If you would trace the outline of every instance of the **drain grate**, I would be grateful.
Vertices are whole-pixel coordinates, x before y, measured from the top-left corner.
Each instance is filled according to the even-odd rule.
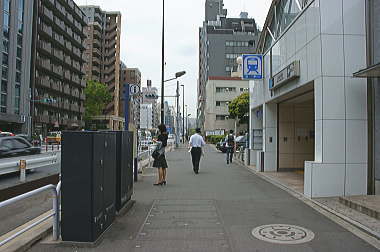
[[[252,230],[252,235],[256,238],[267,242],[281,244],[299,244],[309,242],[314,239],[315,236],[313,232],[307,229],[300,227],[292,225],[282,224],[273,224],[269,225],[260,226]]]

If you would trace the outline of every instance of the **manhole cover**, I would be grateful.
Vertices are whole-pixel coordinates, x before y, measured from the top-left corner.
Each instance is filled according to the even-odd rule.
[[[258,227],[252,230],[252,235],[256,238],[268,242],[282,244],[299,244],[308,242],[314,239],[315,234],[311,231],[301,227],[291,225],[281,224],[274,224],[270,225],[266,225]]]

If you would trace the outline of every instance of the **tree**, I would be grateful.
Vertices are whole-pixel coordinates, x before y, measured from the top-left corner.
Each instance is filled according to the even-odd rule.
[[[112,97],[110,93],[108,92],[107,87],[105,84],[99,82],[93,81],[89,81],[87,82],[87,86],[85,89],[86,100],[85,101],[85,120],[87,121],[91,120],[92,117],[102,115],[103,111],[107,105],[108,103],[112,101]]]
[[[249,119],[249,114],[248,116],[249,110],[249,94],[248,92],[242,94],[229,103],[228,107],[230,116],[230,118],[237,119],[239,119],[239,123],[243,124],[248,123]]]

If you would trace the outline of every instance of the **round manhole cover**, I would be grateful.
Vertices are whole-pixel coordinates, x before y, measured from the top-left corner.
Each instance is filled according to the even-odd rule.
[[[314,233],[307,229],[300,227],[292,225],[280,224],[274,224],[270,225],[266,225],[258,227],[252,230],[252,235],[256,238],[268,242],[282,244],[299,244],[308,242],[314,239]]]

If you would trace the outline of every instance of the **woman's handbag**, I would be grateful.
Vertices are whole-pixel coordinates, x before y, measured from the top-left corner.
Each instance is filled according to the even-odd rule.
[[[158,140],[157,145],[155,149],[151,155],[153,159],[158,159],[162,154],[163,156],[164,151],[164,147],[162,146],[162,142],[159,142]]]

